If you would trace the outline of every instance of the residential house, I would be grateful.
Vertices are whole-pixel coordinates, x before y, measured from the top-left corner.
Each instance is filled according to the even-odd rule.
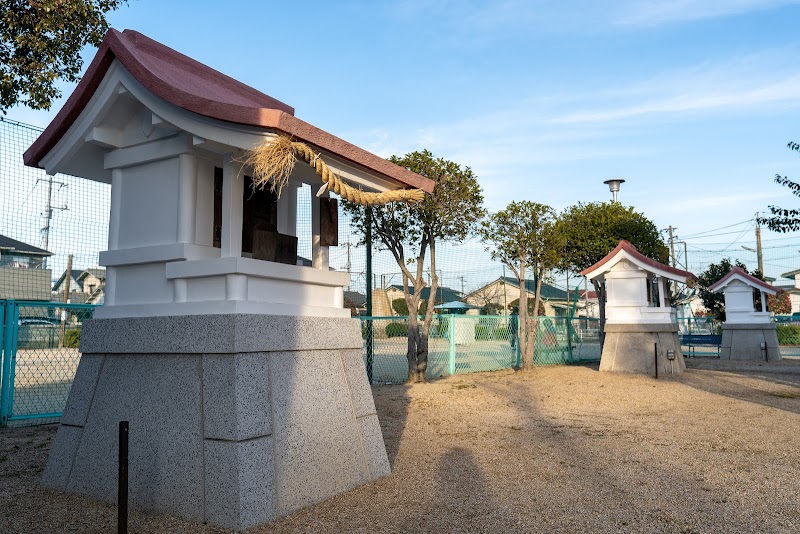
[[[459,301],[465,297],[461,292],[445,287],[437,287],[435,295],[435,305],[441,304],[446,302]],[[390,304],[395,300],[404,298],[403,286],[398,284],[394,284],[385,289],[386,298]],[[431,287],[427,286],[421,290],[421,302],[427,302],[430,296]],[[414,294],[413,285],[410,289],[410,293]],[[392,310],[392,315],[397,314]],[[374,298],[373,303],[374,306]]]
[[[789,288],[785,288],[788,293],[789,293],[792,307],[791,312],[793,313],[800,312],[800,268],[780,275],[784,278],[794,279],[794,286]]]
[[[50,290],[51,270],[43,268],[47,258],[53,254],[45,250],[2,235],[0,235],[0,299],[8,299],[42,301],[50,301]]]
[[[356,316],[365,314],[366,308],[366,296],[360,292],[345,290],[343,293],[344,305],[346,308],[350,307],[352,316]]]
[[[66,281],[69,274],[69,293],[67,301],[73,303],[104,304],[105,291],[105,269],[97,267],[80,270],[73,269],[68,272],[66,270],[55,283],[52,290],[52,300],[58,302],[64,302],[64,292],[67,287]]]
[[[599,317],[599,299],[596,291],[592,290],[580,289],[582,290],[578,290],[578,299],[577,303],[576,316],[583,317]],[[572,300],[574,293],[570,293],[570,301]]]
[[[521,294],[519,282],[515,277],[500,277],[495,280],[470,293],[466,297],[466,302],[473,305],[490,310],[492,314],[509,314],[509,304],[520,298]],[[541,288],[542,301],[546,316],[567,316],[570,305],[567,292],[564,290],[546,283],[542,283]],[[534,299],[536,285],[534,280],[525,280],[525,288],[529,299]]]

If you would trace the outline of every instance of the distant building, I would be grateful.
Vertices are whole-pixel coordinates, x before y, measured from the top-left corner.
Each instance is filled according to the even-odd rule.
[[[783,288],[790,294],[791,308],[792,313],[800,312],[800,268],[781,275],[783,278],[794,279],[794,286],[790,288]]]
[[[66,289],[66,281],[69,273],[69,289],[68,302],[73,303],[104,304],[106,275],[104,268],[95,267],[82,270],[77,270],[65,271],[53,285],[52,296],[53,301],[64,302],[64,292]]]
[[[366,296],[360,292],[345,290],[343,294],[344,302],[344,306],[351,309],[352,316],[364,315],[366,308]]]
[[[466,302],[484,309],[491,309],[493,314],[509,314],[508,306],[513,302],[521,297],[520,285],[518,279],[514,277],[501,277],[470,293],[466,297]],[[569,302],[567,291],[545,283],[541,284],[541,296],[546,316],[566,316],[571,303]],[[525,289],[531,302],[535,297],[536,284],[534,280],[525,280]]]
[[[453,301],[459,301],[465,297],[461,292],[445,287],[437,287],[435,295],[435,305]],[[403,285],[395,284],[388,287],[385,291],[389,304],[395,300],[404,298]],[[421,299],[420,304],[427,302],[430,296],[431,288],[427,286],[421,290]],[[409,289],[411,294],[414,294],[414,289],[412,285]],[[392,309],[392,316],[395,313]]]
[[[0,299],[46,301],[50,300],[50,290],[51,270],[43,268],[46,258],[53,254],[45,250],[2,235],[0,235]]]

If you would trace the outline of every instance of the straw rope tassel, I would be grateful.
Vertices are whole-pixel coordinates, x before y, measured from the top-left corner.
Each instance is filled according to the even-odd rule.
[[[363,205],[382,205],[394,201],[419,202],[424,198],[424,192],[419,189],[405,189],[380,192],[365,192],[349,185],[334,173],[319,155],[315,153],[309,146],[301,142],[292,141],[283,135],[277,138],[268,140],[248,153],[243,162],[253,167],[254,175],[254,186],[262,188],[268,186],[279,194],[293,168],[293,162],[288,158],[302,160],[311,165],[330,191],[338,195],[344,200]]]

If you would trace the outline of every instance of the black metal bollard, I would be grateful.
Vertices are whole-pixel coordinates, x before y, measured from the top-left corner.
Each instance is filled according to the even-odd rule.
[[[127,534],[128,528],[128,451],[129,421],[120,421],[119,426],[119,455],[118,478],[118,534]]]
[[[655,373],[655,379],[658,379],[658,358],[657,343],[654,343],[654,353]]]

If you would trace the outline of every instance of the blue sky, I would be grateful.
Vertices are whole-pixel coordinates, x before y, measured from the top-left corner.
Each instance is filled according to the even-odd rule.
[[[135,29],[295,107],[298,117],[382,156],[424,149],[472,168],[479,176],[490,211],[501,209],[511,200],[529,199],[560,209],[575,203],[610,199],[604,179],[624,177],[620,200],[653,219],[659,227],[676,226],[678,236],[709,232],[709,239],[690,238],[690,243],[724,246],[738,235],[718,236],[709,230],[745,222],[771,204],[796,208],[800,201],[771,180],[777,172],[800,180],[800,158],[786,148],[787,141],[800,141],[799,1],[764,0],[468,1],[426,0],[387,2],[304,2],[134,0],[109,17],[113,27]],[[60,104],[47,113],[13,108],[8,117],[45,127]],[[766,244],[797,250],[800,237],[765,233]],[[731,248],[755,241],[749,228]]]

